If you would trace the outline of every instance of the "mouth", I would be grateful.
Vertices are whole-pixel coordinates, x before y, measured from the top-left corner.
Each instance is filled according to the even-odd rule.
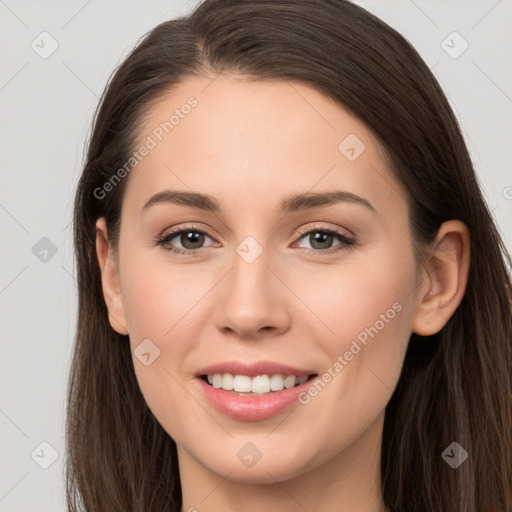
[[[200,379],[212,388],[221,389],[233,395],[249,397],[254,396],[265,396],[275,394],[287,389],[295,388],[304,384],[318,376],[316,373],[299,375],[271,374],[266,374],[251,376],[239,374],[223,373],[212,373],[200,375]]]

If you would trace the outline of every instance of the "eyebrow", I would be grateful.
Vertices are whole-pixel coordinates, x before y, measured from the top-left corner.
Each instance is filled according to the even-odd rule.
[[[368,200],[347,191],[337,190],[333,191],[316,193],[311,192],[289,196],[280,203],[279,212],[283,214],[296,212],[330,205],[342,202],[346,202],[361,205],[376,214],[376,210]],[[219,203],[213,196],[195,192],[165,190],[155,194],[145,203],[140,212],[142,213],[152,206],[157,204],[166,203],[175,204],[192,207],[217,214],[223,212]]]

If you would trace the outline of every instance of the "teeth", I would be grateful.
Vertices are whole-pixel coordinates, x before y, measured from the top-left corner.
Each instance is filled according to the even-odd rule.
[[[288,389],[289,389],[295,386],[296,382],[296,377],[292,375],[293,376],[287,376],[284,380],[284,387]]]
[[[308,375],[297,377],[293,375],[283,375],[279,374],[271,375],[260,375],[252,378],[244,375],[233,375],[228,373],[222,374],[217,373],[207,375],[207,380],[214,388],[241,393],[252,393],[259,394],[268,393],[272,391],[280,391],[284,389],[289,389],[306,382],[308,378]]]
[[[251,378],[247,376],[237,375],[233,377],[233,387],[234,391],[241,392],[251,392]]]
[[[278,391],[284,389],[284,379],[282,375],[273,375],[270,379],[270,389],[273,391]]]
[[[229,391],[234,389],[234,379],[232,375],[227,373],[223,375],[222,380],[222,389]]]
[[[217,388],[221,388],[222,384],[222,375],[220,374],[214,374],[213,377],[213,384],[212,382],[213,387]]]

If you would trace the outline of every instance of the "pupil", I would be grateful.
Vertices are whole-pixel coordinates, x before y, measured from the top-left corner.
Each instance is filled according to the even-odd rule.
[[[189,249],[193,249],[197,248],[195,244],[201,245],[204,241],[204,237],[203,233],[193,232],[182,233],[180,241],[185,248]],[[187,245],[191,243],[191,246]]]
[[[316,232],[316,233],[310,236],[310,242],[312,247],[314,248],[321,249],[325,249],[330,247],[327,247],[331,244],[328,243],[332,241],[333,235],[327,233],[321,232]],[[320,244],[320,247],[314,245],[316,244]],[[327,245],[326,247],[325,245],[327,241]],[[311,236],[313,237],[311,240]]]

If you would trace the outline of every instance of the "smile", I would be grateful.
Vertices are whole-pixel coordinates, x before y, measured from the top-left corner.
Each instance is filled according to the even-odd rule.
[[[240,363],[232,362],[223,364],[211,366],[198,372],[194,380],[200,388],[199,392],[205,400],[205,405],[212,407],[218,412],[233,419],[241,421],[261,421],[278,415],[293,406],[299,404],[299,395],[304,392],[319,378],[317,373],[284,366],[276,364],[262,363],[247,365]]]
[[[269,375],[259,375],[252,377],[245,375],[234,375],[230,373],[215,373],[202,376],[205,381],[214,388],[236,393],[240,396],[258,396],[281,391],[284,389],[290,389],[305,383],[313,375],[301,375],[301,376],[277,374]]]

